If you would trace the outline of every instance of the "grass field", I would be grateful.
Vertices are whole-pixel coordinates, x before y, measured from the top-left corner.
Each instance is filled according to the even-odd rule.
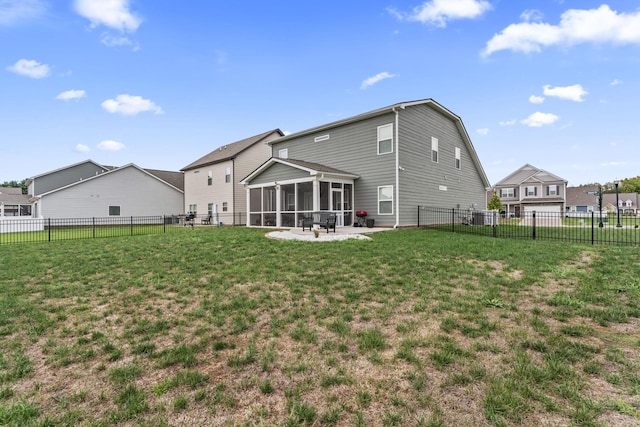
[[[227,227],[204,227],[157,235],[0,246],[0,426],[191,426],[195,425],[250,426],[429,426],[592,425],[635,426],[640,424],[640,251],[626,247],[600,247],[541,241],[516,241],[419,229],[376,232],[370,241],[353,240],[321,243],[265,239],[265,230]]]

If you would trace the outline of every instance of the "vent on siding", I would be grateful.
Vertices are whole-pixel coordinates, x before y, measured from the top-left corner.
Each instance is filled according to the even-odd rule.
[[[320,142],[325,141],[329,139],[330,139],[330,135],[328,134],[326,135],[319,136],[314,138],[314,142]]]

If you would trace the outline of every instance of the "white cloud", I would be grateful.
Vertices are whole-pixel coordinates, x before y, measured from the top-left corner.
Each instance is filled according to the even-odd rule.
[[[411,13],[403,13],[399,12],[394,9],[388,11],[399,19],[405,19],[411,21],[417,21],[422,23],[431,24],[441,28],[446,26],[447,21],[459,19],[473,19],[478,17],[491,8],[491,4],[487,1],[481,0],[433,0],[422,3],[423,4],[414,8]]]
[[[78,99],[82,98],[86,96],[86,91],[82,90],[70,90],[62,92],[56,96],[56,99],[65,101],[74,99]]]
[[[137,115],[138,113],[151,111],[157,114],[163,114],[163,110],[151,101],[138,96],[134,96],[126,94],[120,94],[114,99],[109,99],[103,102],[101,105],[108,113],[119,113],[125,115]]]
[[[77,144],[75,148],[75,150],[79,152],[84,153],[91,151],[91,150],[87,145],[83,144]]]
[[[117,30],[131,32],[135,32],[143,20],[132,13],[129,9],[129,0],[75,0],[74,6],[77,13],[90,21],[93,28],[103,25]]]
[[[361,89],[367,89],[367,88],[376,84],[385,79],[396,77],[396,75],[386,72],[383,72],[379,73],[374,76],[370,77],[363,81],[361,85]]]
[[[48,8],[48,4],[44,1],[40,0],[0,0],[0,26],[17,24],[21,22],[39,18],[45,14]]]
[[[119,142],[112,140],[105,140],[100,142],[97,146],[98,150],[109,151],[119,151],[125,148],[125,145]]]
[[[525,11],[521,13],[520,18],[525,22],[539,21],[542,20],[543,16],[542,12],[538,10],[534,9],[529,9],[531,10],[525,10]]]
[[[556,45],[563,45],[570,46],[583,43],[640,44],[640,10],[630,13],[619,13],[610,9],[609,5],[602,5],[598,8],[585,10],[573,9],[565,11],[561,16],[560,23],[556,25],[538,22],[523,22],[510,25],[489,40],[482,54],[488,56],[495,52],[502,50],[509,50],[526,53],[539,52],[545,47]]]
[[[544,95],[577,102],[581,102],[585,99],[582,98],[589,93],[579,84],[563,87],[552,87],[549,85],[544,85],[543,90]]]
[[[541,127],[545,125],[550,125],[557,121],[559,117],[551,113],[534,112],[536,113],[531,114],[528,118],[521,121],[524,124],[530,127]]]
[[[478,128],[476,132],[481,135],[487,135],[489,133],[489,129],[487,128]]]
[[[611,87],[612,86],[616,86],[624,83],[623,82],[623,81],[618,79],[614,79],[614,80],[610,82]]]
[[[532,95],[529,98],[529,102],[535,104],[540,104],[544,102],[545,98],[540,96]]]
[[[516,120],[514,119],[512,120],[503,121],[499,122],[500,126],[512,126],[516,124]]]
[[[45,64],[41,64],[35,60],[19,59],[14,65],[7,67],[7,70],[11,71],[18,74],[37,79],[42,78],[48,76],[50,71],[49,66]]]
[[[127,37],[123,36],[113,36],[109,34],[105,33],[101,35],[100,42],[104,45],[108,47],[132,46],[134,52],[140,50],[140,47],[139,43],[133,41]]]

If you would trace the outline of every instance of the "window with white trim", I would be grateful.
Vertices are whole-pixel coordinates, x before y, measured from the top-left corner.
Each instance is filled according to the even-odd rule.
[[[431,158],[433,162],[437,163],[438,161],[438,139],[434,137],[431,137]]]
[[[208,172],[207,182],[208,186],[211,186],[212,184],[212,172],[210,169]]]
[[[500,189],[500,197],[503,198],[514,198],[515,196],[515,189],[513,188],[504,188]]]
[[[536,196],[537,194],[537,187],[533,186],[527,186],[526,189],[526,196]]]
[[[461,169],[461,151],[459,147],[455,147],[455,168],[457,169]]]
[[[547,195],[550,196],[556,196],[559,194],[558,189],[558,185],[549,185],[547,188]]]
[[[213,203],[208,203],[207,209],[208,213],[208,215],[212,215],[213,211]]]
[[[278,152],[278,157],[284,159],[288,159],[288,148],[284,148],[286,149],[280,149]]]
[[[225,183],[230,183],[231,181],[231,167],[227,166],[225,169]]]
[[[120,206],[109,206],[109,216],[120,216]]]
[[[393,215],[393,186],[378,186],[378,214],[383,215]]]
[[[189,210],[188,214],[197,214],[197,204],[190,204],[189,206]]]
[[[386,124],[388,125],[378,126],[377,131],[377,140],[378,154],[385,154],[393,152],[393,124]]]
[[[228,210],[228,203],[226,202],[222,202],[222,210],[223,212],[227,212]]]

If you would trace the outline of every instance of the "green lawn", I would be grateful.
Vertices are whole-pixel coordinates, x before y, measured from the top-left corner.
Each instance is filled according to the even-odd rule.
[[[635,425],[640,424],[640,252],[634,248],[492,238],[422,229],[389,231],[373,234],[370,241],[353,240],[323,243],[269,240],[264,230],[239,227],[187,227],[166,234],[0,246],[0,425],[19,426],[159,426],[164,425],[331,426]]]

